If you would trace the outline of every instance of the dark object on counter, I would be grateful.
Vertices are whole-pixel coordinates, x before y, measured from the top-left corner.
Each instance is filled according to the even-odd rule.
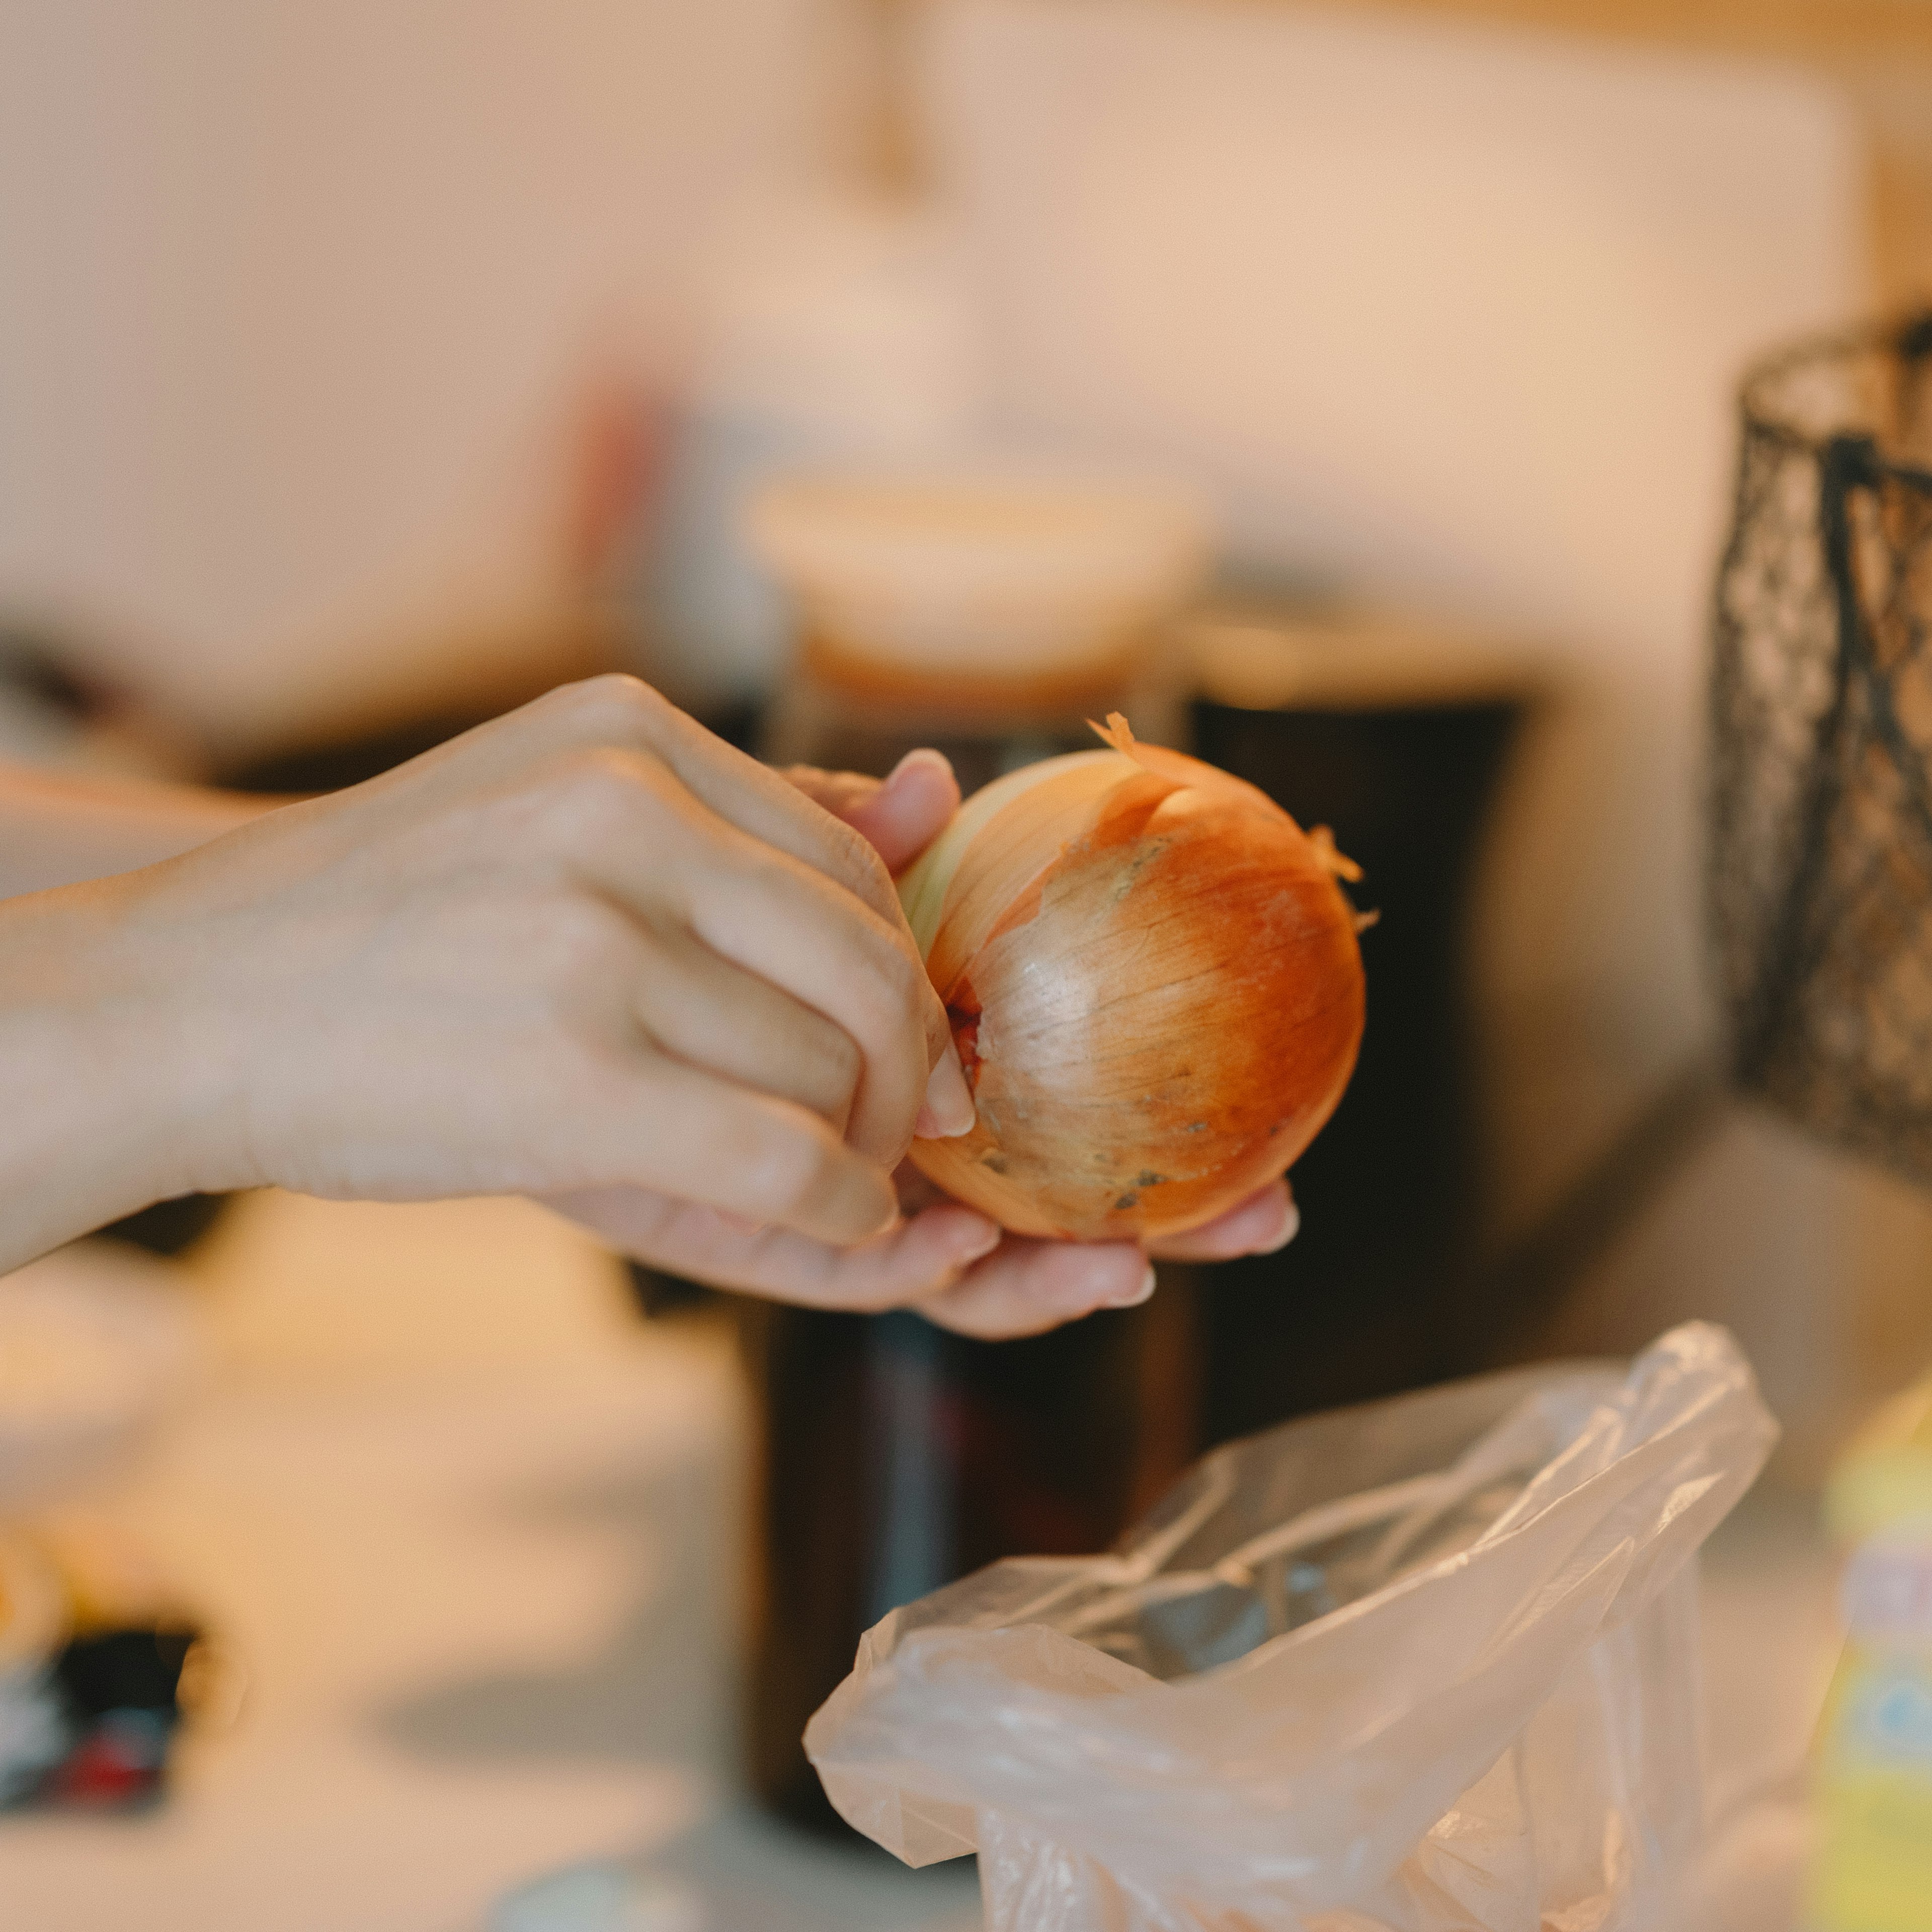
[[[1932,312],[1901,323],[1802,345],[1762,363],[1744,381],[1735,522],[1716,587],[1712,701],[1714,778],[1708,888],[1734,1082],[1834,1144],[1876,1157],[1913,1180],[1932,1184]]]
[[[200,1637],[191,1628],[143,1626],[94,1629],[70,1640],[55,1663],[49,1688],[65,1747],[62,1754],[20,1802],[34,1805],[93,1810],[136,1810],[151,1806],[162,1796],[170,1750],[182,1715],[178,1700],[184,1664]]]
[[[1101,1316],[1030,1341],[990,1346],[961,1342],[905,1315],[879,1322],[784,1307],[758,1310],[747,1326],[764,1438],[758,1544],[764,1570],[751,1705],[752,1778],[763,1798],[787,1817],[843,1834],[799,1745],[804,1722],[848,1672],[860,1635],[889,1609],[998,1557],[1099,1550],[1205,1445],[1307,1410],[1415,1384],[1443,1372],[1442,1341],[1466,1268],[1474,1176],[1463,951],[1468,882],[1490,796],[1524,704],[1521,679],[1492,666],[1448,696],[1432,672],[1358,699],[1196,705],[1194,751],[1268,791],[1306,826],[1325,824],[1367,871],[1359,902],[1382,909],[1382,926],[1364,936],[1370,1018],[1360,1066],[1340,1109],[1292,1177],[1307,1213],[1304,1233],[1283,1254],[1203,1270],[1164,1270],[1162,1293],[1132,1316]],[[850,701],[807,680],[782,704],[768,746],[784,759],[883,771],[912,742],[939,740],[969,790],[1018,764],[1094,744],[1083,720],[1118,702],[1148,738],[1172,742],[1174,716],[1127,693],[1055,718],[989,722]]]
[[[1362,940],[1368,988],[1368,1022],[1357,1070],[1336,1114],[1289,1175],[1304,1216],[1301,1232],[1282,1252],[1225,1263],[1210,1271],[1202,1301],[1202,1448],[1269,1426],[1297,1414],[1411,1388],[1450,1372],[1448,1334],[1472,1258],[1472,1212],[1480,1190],[1466,946],[1470,880],[1490,803],[1522,706],[1516,699],[1493,698],[1342,706],[1316,698],[1306,708],[1250,709],[1204,700],[1195,706],[1195,752],[1266,791],[1305,826],[1327,824],[1365,874],[1353,896],[1382,916]]]
[[[951,1335],[907,1311],[876,1317],[746,1303],[743,1334],[762,1430],[756,1533],[763,1571],[750,1689],[750,1775],[762,1799],[789,1821],[862,1844],[830,1807],[800,1744],[806,1721],[850,1671],[860,1635],[892,1610],[1003,1556],[1089,1552],[1105,1546],[1186,1462],[1185,1435],[1172,1426],[1192,1408],[1191,1364],[1160,1297],[1139,1309],[1104,1314],[1028,1340],[986,1344]]]

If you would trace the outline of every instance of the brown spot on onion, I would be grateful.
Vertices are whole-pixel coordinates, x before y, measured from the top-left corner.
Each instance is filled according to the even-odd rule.
[[[982,1010],[968,983],[962,980],[946,1002],[946,1011],[952,1034],[969,1091],[977,1088],[980,1064],[978,1036]]]

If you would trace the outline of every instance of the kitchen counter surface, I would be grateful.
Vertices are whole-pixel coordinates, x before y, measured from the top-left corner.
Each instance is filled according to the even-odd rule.
[[[118,1923],[177,1932],[967,1932],[979,1916],[969,1870],[908,1874],[886,1860],[836,1851],[761,1820],[736,1796],[733,1706],[743,1419],[728,1336],[702,1323],[640,1327],[608,1259],[538,1210],[512,1203],[354,1209],[267,1195],[241,1203],[193,1265],[214,1365],[206,1386],[143,1462],[92,1507],[139,1538],[226,1642],[247,1685],[232,1724],[188,1740],[171,1801],[140,1819],[16,1816],[0,1820],[0,1927],[13,1932],[90,1932]],[[1720,1532],[1706,1564],[1714,1796],[1729,1810],[1774,1784],[1802,1753],[1831,1662],[1831,1574],[1808,1501],[1762,1492]],[[1737,1856],[1768,1870],[1788,1856],[1752,1841]]]

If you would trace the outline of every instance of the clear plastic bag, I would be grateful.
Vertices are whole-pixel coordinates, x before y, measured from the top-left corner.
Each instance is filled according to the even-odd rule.
[[[1694,1552],[1756,1476],[1777,1433],[1747,1364],[1725,1330],[1696,1323],[1669,1332],[1630,1365],[1542,1364],[1293,1423],[1211,1454],[1106,1556],[1003,1562],[889,1616],[863,1639],[854,1672],[812,1720],[806,1743],[833,1802],[849,1822],[914,1865],[977,1851],[990,1932],[1604,1932],[1640,1924],[1702,1822]]]

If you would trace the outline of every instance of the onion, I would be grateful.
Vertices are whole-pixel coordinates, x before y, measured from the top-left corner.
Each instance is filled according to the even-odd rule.
[[[1118,712],[1098,732],[1111,748],[1055,758],[1012,773],[979,791],[900,883],[901,901],[949,1016],[978,1114],[968,1136],[914,1142],[912,1160],[946,1192],[1022,1234],[1087,1239],[1161,1238],[1204,1223],[1285,1172],[1334,1112],[1355,1062],[1365,1017],[1358,917],[1335,879],[1359,876],[1322,828],[1310,836],[1261,791],[1193,758],[1137,742]]]

